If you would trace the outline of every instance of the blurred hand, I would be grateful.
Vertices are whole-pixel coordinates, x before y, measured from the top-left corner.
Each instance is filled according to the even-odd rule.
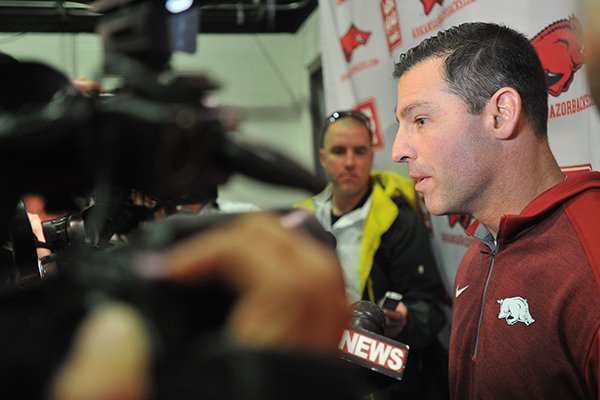
[[[130,306],[119,303],[113,303],[102,306],[86,318],[76,333],[75,341],[67,360],[55,378],[50,395],[51,400],[139,400],[149,398],[150,360],[150,342],[141,317]]]
[[[166,253],[166,277],[187,284],[192,281],[218,277],[238,292],[237,302],[231,313],[226,327],[231,337],[243,344],[254,346],[290,347],[330,353],[335,352],[350,315],[340,266],[334,250],[318,242],[303,232],[284,228],[277,216],[260,213],[252,214],[210,230],[180,243]],[[151,348],[143,322],[135,310],[123,304],[111,304],[96,311],[84,321],[78,332],[71,352],[52,385],[50,399],[55,400],[87,399],[98,400],[135,400],[148,398],[149,390]]]
[[[399,302],[395,310],[386,309],[384,308],[383,310],[386,316],[386,321],[385,336],[387,337],[394,338],[399,335],[406,325],[407,317],[408,310],[406,306],[403,302]]]
[[[92,96],[98,95],[102,90],[102,84],[98,82],[93,81],[86,78],[81,77],[73,80],[73,84],[83,93]]]
[[[238,300],[229,317],[227,328],[233,337],[243,343],[268,346],[294,346],[327,351],[335,351],[350,314],[346,298],[341,270],[335,251],[316,241],[303,232],[282,227],[278,217],[264,213],[253,213],[231,223],[220,226],[203,235],[188,240],[178,245],[167,254],[167,274],[174,280],[186,281],[217,277],[238,291]]]
[[[133,204],[137,206],[143,206],[149,209],[155,209],[158,204],[157,201],[143,192],[136,190],[132,189],[130,195]],[[166,213],[164,208],[160,208],[155,210],[154,211],[154,219],[158,220],[166,217]]]
[[[27,214],[33,234],[35,235],[38,241],[45,243],[45,235],[44,237],[42,222],[40,217],[38,214],[28,213]],[[36,248],[37,255],[38,259],[51,254],[51,250],[44,248]]]

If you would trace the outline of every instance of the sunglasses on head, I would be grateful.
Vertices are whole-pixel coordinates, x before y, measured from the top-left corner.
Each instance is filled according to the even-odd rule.
[[[328,125],[332,124],[338,120],[346,117],[350,117],[361,122],[366,125],[370,131],[370,121],[368,117],[360,111],[350,110],[342,110],[340,111],[335,111],[327,118],[326,123]]]
[[[372,141],[373,134],[371,128],[370,119],[366,115],[359,111],[351,110],[343,110],[334,112],[327,118],[320,140],[320,147],[323,147],[324,143],[325,136],[329,126],[338,120],[346,117],[350,117],[360,122],[366,126],[368,133],[370,141]]]

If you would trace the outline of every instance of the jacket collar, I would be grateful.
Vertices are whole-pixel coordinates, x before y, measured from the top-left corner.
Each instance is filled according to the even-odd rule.
[[[510,214],[502,216],[499,224],[498,239],[499,242],[506,242],[513,238],[559,207],[567,201],[588,190],[600,190],[600,172],[590,171],[579,171],[567,173],[568,178],[545,191],[533,200],[517,215]],[[466,233],[474,238],[487,244],[485,238],[487,238],[489,232],[485,226],[476,221],[467,228]]]

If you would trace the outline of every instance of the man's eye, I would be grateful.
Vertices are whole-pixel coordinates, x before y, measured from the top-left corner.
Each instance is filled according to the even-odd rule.
[[[422,117],[418,117],[420,118],[416,118],[415,121],[416,124],[421,126],[426,124],[428,122],[428,118]]]
[[[343,154],[345,151],[345,149],[337,147],[335,147],[331,149],[331,153],[339,155],[339,154]]]

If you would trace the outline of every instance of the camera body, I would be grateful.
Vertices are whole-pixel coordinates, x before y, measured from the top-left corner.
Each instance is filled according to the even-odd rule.
[[[29,246],[25,258],[14,251],[15,206],[24,193],[40,194],[45,198],[48,211],[65,212],[66,218],[45,225],[55,247],[63,247],[67,241],[81,247],[105,248],[113,234],[129,234],[152,216],[130,205],[129,196],[132,189],[145,193],[164,206],[188,203],[205,196],[206,187],[215,187],[227,181],[232,174],[240,173],[265,182],[319,192],[326,183],[291,160],[269,149],[243,142],[228,130],[222,107],[210,105],[206,98],[218,86],[205,76],[179,75],[170,71],[170,56],[174,50],[194,51],[197,32],[197,6],[191,1],[188,8],[175,13],[168,11],[166,0],[98,0],[91,5],[91,9],[101,14],[97,27],[104,49],[103,69],[107,75],[117,75],[123,83],[112,95],[100,98],[83,94],[61,73],[43,64],[24,62],[0,65],[0,92],[2,112],[0,116],[0,169],[4,172],[6,189],[0,199],[0,239],[8,253],[0,266],[14,277],[9,286],[24,286],[31,283],[20,280],[21,271],[28,268],[35,248]],[[92,198],[95,205],[81,210],[75,198]],[[27,85],[31,90],[22,90],[21,85]]]

